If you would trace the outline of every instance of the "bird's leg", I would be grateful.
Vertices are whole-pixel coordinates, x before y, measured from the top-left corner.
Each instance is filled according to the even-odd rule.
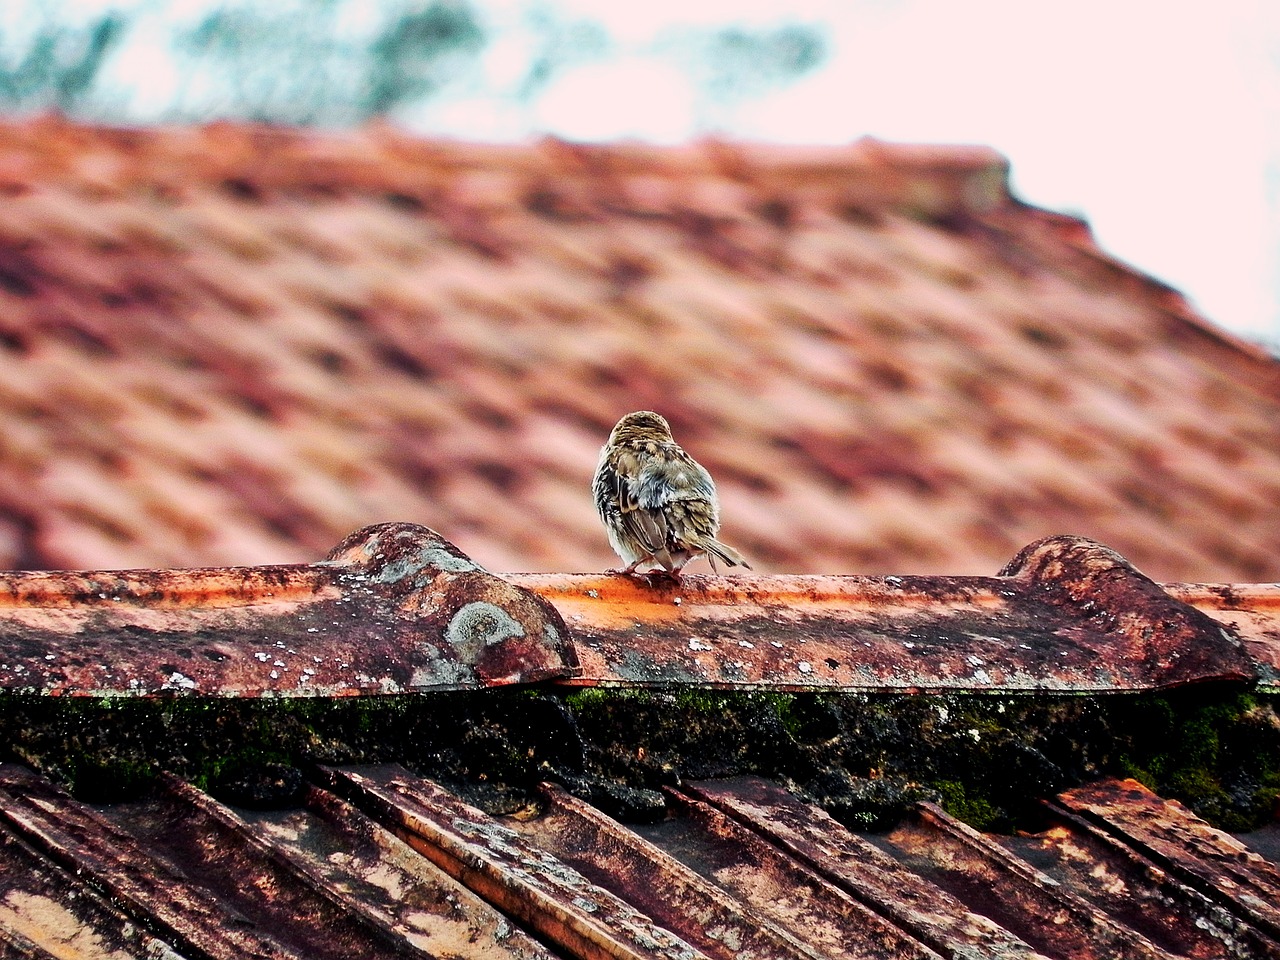
[[[659,567],[641,575],[645,577],[651,586],[655,586],[664,581],[672,583],[678,586],[681,582],[681,575],[679,570],[669,570]]]
[[[654,570],[650,574],[651,577],[656,576],[660,576],[665,579],[669,580],[678,586],[682,581],[682,570],[692,557],[690,554],[684,554],[678,558],[672,566]]]
[[[612,575],[624,575],[633,576],[638,574],[636,572],[639,565],[648,562],[652,562],[653,557],[645,557],[641,556],[623,568],[611,569],[605,572]]]
[[[673,582],[678,585],[681,581],[680,570],[687,561],[687,558],[669,568],[651,556],[637,560],[626,568],[616,572],[639,578],[643,578],[652,586],[664,580]],[[653,565],[652,569],[642,572],[637,571],[639,565],[649,563]]]

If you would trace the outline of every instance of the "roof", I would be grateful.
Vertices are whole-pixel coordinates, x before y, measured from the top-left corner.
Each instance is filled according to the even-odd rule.
[[[887,834],[857,833],[767,781],[751,778],[690,783],[665,790],[671,816],[651,826],[623,825],[555,786],[544,787],[538,807],[495,819],[403,767],[319,768],[297,808],[269,811],[233,808],[172,777],[153,797],[132,803],[90,807],[18,765],[0,767],[0,953],[21,957],[409,957],[817,958],[1266,957],[1280,953],[1280,871],[1274,858],[1275,830],[1237,840],[1132,782],[1110,780],[1062,793],[1044,806],[1042,829],[1019,837],[983,835],[925,802]]]
[[[1237,724],[1233,692],[1280,692],[1280,635],[1276,585],[1157,585],[1104,545],[1065,536],[1027,545],[996,577],[687,577],[679,584],[613,575],[492,575],[431,529],[396,522],[353,532],[315,564],[185,570],[14,572],[0,575],[0,736],[11,759],[0,762],[0,957],[614,957],[621,958],[1260,957],[1280,955],[1280,836],[1274,823],[1235,838],[1132,780],[1100,779],[1062,791],[1046,787],[1115,765],[1157,766],[1151,745],[1176,753],[1160,775],[1213,774],[1250,825],[1273,803],[1280,743],[1263,706]],[[715,689],[767,695],[947,692],[920,711],[890,711],[880,732],[866,703],[794,711],[794,735],[758,725],[776,706],[729,721],[705,704],[655,701],[614,717],[570,708],[568,693],[586,686],[697,695]],[[1013,836],[979,832],[930,800],[922,774],[978,811],[977,777],[1009,811],[1031,804],[1034,822]],[[1147,699],[1130,711],[1087,704],[1070,719],[1081,693],[1130,694],[1205,689],[1181,706]],[[761,777],[689,778],[702,766],[778,771],[795,789]],[[391,754],[449,777],[448,786],[396,763],[349,763]],[[1198,754],[1244,733],[1221,764]],[[643,719],[657,710],[681,731],[683,743]],[[463,798],[493,781],[488,812]],[[378,714],[368,703],[409,702],[410,709]],[[72,780],[87,797],[73,798],[55,780]]]
[[[49,956],[1198,957],[1280,955],[1275,825],[1236,839],[1134,782],[1095,777],[1127,768],[1252,825],[1274,799],[1280,627],[1275,575],[1280,367],[1197,318],[1177,294],[1099,253],[1081,223],[1021,205],[1007,193],[1005,161],[986,149],[859,145],[817,151],[709,143],[683,148],[464,145],[414,140],[385,127],[333,135],[240,126],[118,131],[45,119],[0,125],[0,454],[0,565],[89,570],[0,573],[0,955]],[[752,555],[758,574],[671,583],[567,572],[611,563],[585,488],[601,441],[619,413],[656,406],[721,483],[728,539]],[[1042,798],[1021,835],[982,834],[925,798],[945,786],[993,823]],[[856,792],[894,822],[875,835],[840,824],[869,823]],[[748,708],[732,719],[701,698],[715,691]],[[777,774],[708,781],[704,770]],[[239,784],[237,763],[272,782]]]
[[[490,570],[595,571],[613,562],[585,490],[602,440],[622,412],[657,407],[721,485],[726,535],[762,572],[989,575],[1025,544],[1064,532],[1103,541],[1159,581],[1257,582],[1280,579],[1280,366],[1201,319],[1177,293],[1098,251],[1082,222],[1023,205],[1008,194],[1006,162],[990,150],[862,143],[818,150],[709,142],[683,147],[490,146],[418,140],[381,125],[343,135],[240,125],[122,130],[45,118],[0,124],[0,418],[0,567],[147,568],[292,563],[318,556],[353,528],[393,519],[429,524]]]
[[[1280,586],[1158,585],[1106,546],[1077,538],[1056,537],[1027,546],[996,577],[687,577],[679,583],[614,575],[492,575],[432,530],[400,522],[357,531],[312,565],[164,571],[13,572],[0,576],[0,692],[59,697],[329,697],[462,690],[546,681],[566,686],[849,692],[1113,693],[1157,690],[1213,681],[1249,684],[1280,693]]]

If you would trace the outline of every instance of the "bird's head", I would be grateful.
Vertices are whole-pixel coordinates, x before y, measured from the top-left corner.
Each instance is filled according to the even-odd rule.
[[[628,414],[621,418],[612,430],[609,439],[610,445],[638,441],[649,441],[672,442],[673,438],[669,424],[664,417],[652,411],[636,411]]]

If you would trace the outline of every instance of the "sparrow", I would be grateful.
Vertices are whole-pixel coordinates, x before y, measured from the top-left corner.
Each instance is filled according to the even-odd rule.
[[[677,582],[686,563],[704,555],[715,571],[717,558],[730,566],[751,567],[738,551],[715,538],[719,527],[719,507],[715,484],[708,472],[676,443],[667,420],[651,410],[629,413],[617,422],[602,450],[592,486],[595,503],[612,547],[628,565],[615,573],[634,574],[642,564],[652,564],[651,573],[660,569]]]

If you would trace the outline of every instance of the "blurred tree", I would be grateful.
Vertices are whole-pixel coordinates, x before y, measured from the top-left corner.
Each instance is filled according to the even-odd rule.
[[[701,90],[701,125],[708,130],[732,125],[733,112],[743,103],[790,84],[816,69],[827,59],[828,51],[826,32],[818,26],[797,23],[786,23],[775,26],[752,29],[741,26],[683,28],[667,31],[657,47],[669,55],[690,75]]]
[[[822,64],[827,54],[824,35],[811,25],[786,24],[775,28],[755,31],[735,26],[714,31],[702,37],[697,45],[701,52],[702,69],[707,87],[716,99],[740,99],[759,95],[768,89],[790,83]]]
[[[544,4],[537,4],[528,11],[527,21],[528,29],[535,39],[533,53],[515,95],[526,104],[545,88],[554,77],[570,67],[586,62],[604,59],[616,51],[606,30],[599,22],[581,19],[566,19]]]
[[[469,4],[437,0],[422,8],[403,3],[380,5],[381,21],[372,31],[357,28],[359,4],[340,0],[311,0],[292,10],[286,5],[254,5],[213,9],[192,29],[178,36],[177,47],[191,59],[191,78],[178,112],[227,114],[284,123],[342,125],[388,113],[402,103],[428,97],[479,54],[486,39]]]
[[[40,11],[26,11],[26,17],[13,10],[0,24],[0,103],[10,109],[58,109],[72,113],[89,101],[101,68],[108,54],[121,38],[127,26],[127,18],[116,11],[109,11],[81,24],[66,23],[57,18],[56,11],[46,7]]]
[[[455,71],[477,55],[485,44],[486,38],[471,9],[464,4],[437,1],[421,11],[404,10],[376,37],[369,50],[368,76],[364,106],[369,114],[384,114],[402,102],[423,98],[436,91]]]
[[[668,30],[654,42],[619,44],[601,21],[568,16],[551,0],[528,0],[511,15],[482,17],[470,0],[198,0],[181,10],[166,0],[2,0],[6,14],[0,21],[0,111],[57,109],[69,114],[129,122],[237,117],[277,123],[341,126],[388,114],[405,116],[452,84],[473,97],[505,98],[527,110],[557,76],[582,64],[618,56],[676,60],[702,93],[704,113],[711,116],[800,77],[820,64],[826,56],[825,35],[817,27],[787,23],[771,28],[685,27]],[[486,89],[481,55],[510,39],[497,58],[506,58],[508,79]],[[93,12],[94,3],[130,5]]]

